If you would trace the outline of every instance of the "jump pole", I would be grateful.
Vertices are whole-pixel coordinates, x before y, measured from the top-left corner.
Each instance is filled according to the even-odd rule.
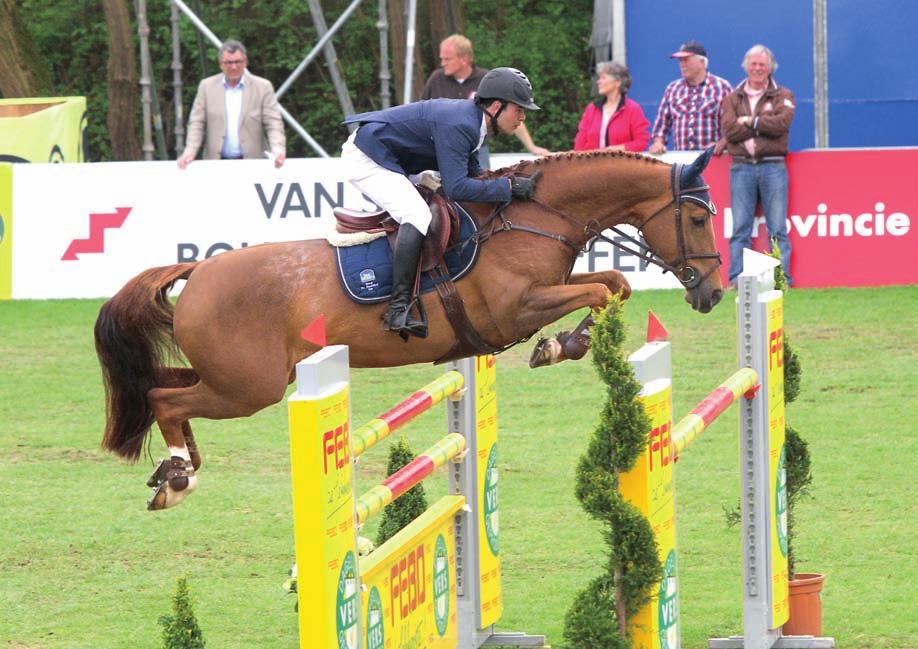
[[[670,342],[662,339],[651,340],[629,357],[638,381],[644,385],[639,396],[651,421],[647,447],[632,470],[620,477],[621,493],[647,516],[657,539],[664,570],[663,578],[649,605],[628,624],[636,647],[651,649],[678,649],[680,645],[675,510],[673,484],[673,465],[687,445],[733,402],[740,401],[740,452],[742,483],[742,525],[744,578],[743,637],[709,639],[709,649],[770,649],[774,647],[816,647],[820,644],[789,644],[790,638],[781,638],[781,628],[788,616],[786,500],[784,462],[783,321],[783,294],[774,290],[773,269],[779,262],[773,258],[746,250],[737,303],[739,370],[710,394],[696,409],[672,426],[672,378]]]
[[[544,646],[544,636],[495,632],[494,627],[502,612],[497,487],[497,426],[496,371],[493,356],[464,359],[452,364],[453,369],[375,419],[351,432],[348,353],[343,345],[324,348],[297,365],[297,390],[288,401],[289,406],[298,583],[300,642],[301,649],[393,649],[422,646],[437,649],[475,649],[484,645]],[[402,470],[356,500],[354,493],[353,462],[359,454],[447,396],[448,435]],[[367,557],[357,558],[356,536],[359,523],[444,463],[449,463],[450,493]]]

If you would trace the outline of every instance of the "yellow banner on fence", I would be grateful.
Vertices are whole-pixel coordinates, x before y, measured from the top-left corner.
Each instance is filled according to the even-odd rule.
[[[498,451],[497,391],[496,378],[496,359],[492,354],[475,358],[476,386],[475,403],[477,427],[477,490],[482,500],[479,504],[479,556],[481,608],[481,628],[497,623],[502,614],[501,560],[499,552]]]
[[[360,614],[360,598],[358,574],[349,432],[349,388],[345,387],[324,398],[308,399],[292,396],[289,402],[291,456],[297,565],[298,615],[301,649],[340,649],[357,646]]]
[[[455,649],[458,641],[457,600],[455,565],[455,516],[466,504],[463,496],[445,496],[360,562],[364,623],[365,649]]]
[[[51,98],[26,98],[0,99],[0,160],[11,162],[36,162],[45,163],[84,162],[83,142],[86,123],[86,97],[55,97]]]
[[[787,502],[785,460],[785,419],[783,337],[783,294],[776,292],[766,305],[768,376],[769,459],[771,562],[772,602],[772,620],[770,628],[774,629],[783,625],[789,617],[787,522]]]
[[[672,386],[670,380],[657,380],[650,383],[639,397],[651,422],[646,447],[631,470],[620,476],[619,486],[622,496],[641,511],[648,520],[658,544],[659,558],[664,567],[663,578],[646,606],[629,620],[628,629],[634,649],[679,649],[677,561],[675,529],[674,472],[674,458],[672,437]]]

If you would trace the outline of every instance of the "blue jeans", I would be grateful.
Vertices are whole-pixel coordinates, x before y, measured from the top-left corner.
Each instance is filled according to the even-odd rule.
[[[782,257],[782,266],[789,285],[793,285],[790,272],[791,248],[787,235],[788,177],[786,165],[783,161],[754,164],[733,162],[730,170],[731,186],[731,204],[733,219],[733,232],[729,242],[730,254],[729,280],[734,282],[743,269],[743,248],[751,248],[755,209],[758,199],[762,203],[769,239],[776,238]]]

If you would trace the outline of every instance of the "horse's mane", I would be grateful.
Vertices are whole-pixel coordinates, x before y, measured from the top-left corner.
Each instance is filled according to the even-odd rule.
[[[497,178],[520,172],[525,173],[533,173],[540,168],[549,169],[553,166],[569,162],[586,160],[615,158],[637,160],[650,164],[668,164],[658,158],[647,154],[627,151],[604,149],[606,150],[576,151],[571,151],[555,153],[551,155],[530,160],[523,160],[511,166],[485,172],[483,177],[487,179]]]

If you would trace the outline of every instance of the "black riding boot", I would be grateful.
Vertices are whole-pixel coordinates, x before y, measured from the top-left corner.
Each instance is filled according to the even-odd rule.
[[[383,319],[384,330],[396,331],[407,340],[407,335],[413,335],[425,339],[429,333],[426,323],[413,317],[411,313],[412,300],[411,295],[417,271],[424,235],[412,225],[406,223],[401,225],[398,232],[394,251],[393,268],[393,283],[392,296],[388,310]]]

